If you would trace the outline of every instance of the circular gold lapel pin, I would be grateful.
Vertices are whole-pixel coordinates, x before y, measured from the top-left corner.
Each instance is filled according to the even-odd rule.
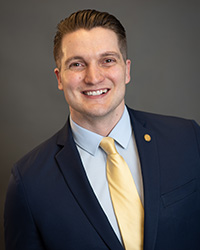
[[[146,142],[150,142],[151,140],[151,136],[149,134],[145,134],[144,137],[144,138]]]

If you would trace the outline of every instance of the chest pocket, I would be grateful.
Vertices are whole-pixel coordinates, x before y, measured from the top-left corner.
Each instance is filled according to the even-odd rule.
[[[177,188],[176,189],[162,195],[161,197],[164,207],[167,207],[190,196],[191,195],[197,190],[196,183],[196,178]]]

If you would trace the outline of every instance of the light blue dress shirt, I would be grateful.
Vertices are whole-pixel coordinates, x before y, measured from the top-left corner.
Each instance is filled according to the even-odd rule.
[[[122,243],[120,232],[119,229],[113,208],[106,176],[106,154],[99,146],[100,143],[103,137],[100,135],[85,129],[76,124],[70,117],[70,122],[74,139],[82,161],[85,170],[89,181],[94,192],[111,225],[117,236]],[[140,162],[136,145],[133,131],[131,125],[130,119],[126,106],[124,112],[120,120],[110,133],[108,137],[112,137],[115,141],[115,144],[118,152],[125,160],[129,167],[136,185],[139,195],[143,204],[144,201],[143,196],[143,186],[142,179]]]

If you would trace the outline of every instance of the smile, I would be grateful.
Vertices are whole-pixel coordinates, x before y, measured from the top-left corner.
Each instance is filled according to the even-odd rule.
[[[83,92],[85,95],[92,96],[96,96],[100,95],[105,94],[108,92],[108,89],[102,89],[104,90],[91,91],[87,91]]]

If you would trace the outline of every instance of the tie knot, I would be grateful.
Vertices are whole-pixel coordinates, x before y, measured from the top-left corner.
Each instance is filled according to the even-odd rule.
[[[106,153],[106,154],[110,155],[108,154],[113,154],[117,153],[117,151],[115,147],[114,140],[113,138],[109,137],[104,137],[101,141],[100,145],[101,147]]]

